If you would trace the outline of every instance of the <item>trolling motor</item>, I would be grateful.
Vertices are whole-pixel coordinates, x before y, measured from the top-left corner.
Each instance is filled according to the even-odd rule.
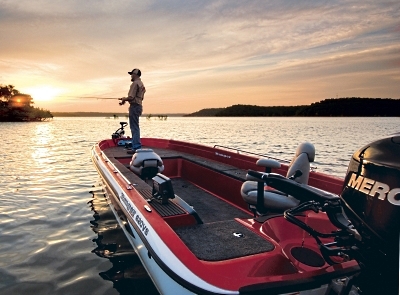
[[[124,127],[125,127],[129,124],[126,122],[120,122],[121,127],[116,130],[112,135],[112,139],[114,139],[114,140],[119,138],[123,138],[125,133]]]
[[[126,122],[120,122],[121,127],[116,130],[112,135],[113,143],[119,146],[131,147],[132,143],[131,139],[126,137],[124,127],[128,126],[128,123]]]

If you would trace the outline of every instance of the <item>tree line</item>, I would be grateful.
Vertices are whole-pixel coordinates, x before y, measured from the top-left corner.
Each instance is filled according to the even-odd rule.
[[[50,111],[39,108],[36,108],[31,105],[34,104],[33,98],[29,94],[24,94],[19,91],[12,85],[0,85],[0,122],[23,122],[40,121],[44,121],[53,118],[53,116]]]
[[[229,107],[223,108],[204,109],[185,116],[216,116],[222,117],[226,116],[245,117],[294,116],[307,116],[360,117],[378,116],[383,117],[396,117],[400,116],[400,99],[382,98],[371,98],[347,97],[345,98],[330,98],[309,105],[291,106],[272,106],[268,107],[264,106],[246,105],[233,105]]]

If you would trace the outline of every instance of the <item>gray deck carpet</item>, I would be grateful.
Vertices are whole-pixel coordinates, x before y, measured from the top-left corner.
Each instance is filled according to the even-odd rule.
[[[234,220],[225,221],[205,224],[193,226],[178,228],[177,227],[176,232],[188,247],[199,259],[209,261],[217,261],[230,259],[270,251],[274,249],[274,245]]]
[[[187,181],[181,178],[171,179],[173,186],[174,192],[192,207],[197,213],[203,222],[203,223],[207,223],[226,220],[231,220],[235,218],[251,218],[252,215],[233,206],[210,194]]]
[[[203,223],[191,226],[178,227],[174,229],[181,239],[198,258],[207,261],[218,261],[236,258],[266,252],[273,250],[274,246],[262,237],[253,232],[238,222],[233,219],[238,218],[243,218],[245,219],[253,217],[250,213],[235,207],[182,178],[172,178],[174,193],[191,206],[193,207]],[[110,158],[127,179],[133,183],[139,192],[148,192],[150,196],[147,197],[142,194],[144,198],[151,198],[151,183],[144,181],[130,171],[125,165],[120,163],[116,157],[121,158],[129,157],[122,148],[115,148],[109,151]],[[224,165],[212,162],[206,164],[204,161],[198,164],[211,166],[208,168],[227,174],[231,173],[234,178],[240,178],[243,171]],[[168,151],[168,156],[178,157],[177,153],[172,154]]]

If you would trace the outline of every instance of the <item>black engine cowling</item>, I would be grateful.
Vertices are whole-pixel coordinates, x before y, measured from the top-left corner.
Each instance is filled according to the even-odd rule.
[[[341,196],[346,214],[361,236],[362,244],[362,256],[366,259],[361,262],[365,264],[371,274],[370,280],[377,279],[381,283],[375,282],[374,287],[390,284],[393,287],[398,286],[399,256],[400,205],[400,132],[369,144],[355,152],[350,161]],[[392,294],[390,289],[388,293]]]

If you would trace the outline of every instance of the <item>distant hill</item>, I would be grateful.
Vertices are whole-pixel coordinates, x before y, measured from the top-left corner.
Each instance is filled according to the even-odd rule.
[[[224,109],[215,115],[218,116],[296,116],[298,112],[307,106],[280,106],[264,107],[248,105],[234,105]]]
[[[372,116],[395,117],[400,116],[400,99],[380,98],[363,98],[353,97],[351,98],[327,99],[317,103],[311,104],[309,107],[301,109],[298,113],[299,116]]]
[[[184,116],[193,116],[195,117],[200,116],[198,117],[207,116],[215,116],[224,110],[226,108],[206,108],[208,109],[203,109],[194,113],[192,113]]]
[[[371,116],[394,117],[400,116],[400,99],[380,98],[368,98],[353,97],[349,98],[335,98],[326,99],[310,105],[292,106],[272,106],[268,107],[264,106],[246,105],[235,105],[225,108],[204,109],[194,113],[185,116],[250,116],[260,117],[267,116],[332,116],[337,117],[344,116],[348,117],[355,116],[363,116],[367,117]]]

